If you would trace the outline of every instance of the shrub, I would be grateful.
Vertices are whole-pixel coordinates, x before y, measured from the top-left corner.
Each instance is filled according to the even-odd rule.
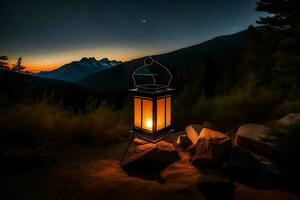
[[[64,107],[59,104],[51,102],[48,98],[43,98],[42,100],[32,103],[24,103],[2,110],[2,114],[0,117],[0,129],[2,137],[10,138],[10,140],[24,140],[19,143],[26,142],[32,143],[53,141],[60,142],[68,142],[73,141],[82,142],[86,142],[90,144],[107,144],[115,140],[125,133],[128,129],[127,125],[124,120],[121,119],[121,111],[113,111],[108,105],[104,103],[85,113],[79,113],[75,114],[72,110]]]
[[[238,93],[234,93],[230,95],[224,96],[220,96],[215,98],[214,103],[215,106],[212,115],[212,120],[219,124],[225,128],[228,128],[242,123],[251,122],[257,122],[262,120],[266,120],[270,118],[270,113],[275,106],[277,105],[281,98],[281,94],[274,90],[262,89],[254,94],[247,92],[248,91]]]
[[[128,127],[125,122],[125,119],[121,119],[121,111],[112,111],[106,104],[101,104],[96,110],[89,112],[85,114],[77,115],[73,116],[68,122],[66,128],[66,132],[70,133],[75,136],[74,140],[81,142],[86,142],[90,144],[107,144],[112,142],[128,131]]]
[[[227,130],[231,129],[238,126],[242,123],[251,122],[258,122],[262,120],[266,120],[272,117],[271,115],[272,111],[278,104],[281,100],[282,96],[280,92],[276,90],[268,89],[260,89],[254,92],[247,90],[232,93],[228,95],[225,95],[208,98],[201,96],[197,99],[196,103],[189,105],[185,105],[181,103],[185,101],[180,101],[181,96],[176,104],[175,117],[175,121],[184,121],[183,124],[197,123],[201,123],[206,120],[211,121],[216,125],[222,129]]]

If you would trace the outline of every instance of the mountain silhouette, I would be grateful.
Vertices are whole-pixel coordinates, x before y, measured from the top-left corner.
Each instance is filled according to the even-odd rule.
[[[110,59],[104,58],[100,60],[96,60],[93,56],[89,58],[85,57],[78,61],[74,61],[68,64],[66,64],[59,68],[49,72],[43,72],[36,74],[36,76],[44,78],[49,78],[62,80],[72,82],[76,82],[85,77],[92,74],[108,69],[117,65],[121,63],[121,62],[113,60],[112,61],[108,60]]]
[[[243,51],[246,45],[246,31],[242,31],[234,34],[222,36],[209,40],[200,44],[177,50],[172,52],[159,55],[152,55],[153,58],[169,68],[174,75],[173,84],[175,81],[175,86],[179,87],[178,84],[184,85],[184,83],[176,83],[177,75],[188,71],[194,68],[201,68],[209,59],[211,71],[215,74],[214,80],[210,80],[212,83],[227,76],[226,71],[230,71],[233,66],[224,63],[227,58],[234,58]],[[117,91],[121,90],[125,92],[131,85],[131,74],[135,69],[143,64],[145,58],[140,58],[125,62],[115,67],[84,77],[79,83],[87,87],[95,89],[99,91]]]

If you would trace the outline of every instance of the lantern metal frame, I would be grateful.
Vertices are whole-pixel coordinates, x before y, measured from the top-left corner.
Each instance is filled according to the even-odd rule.
[[[132,77],[134,85],[134,88],[128,90],[133,94],[132,99],[134,102],[134,98],[140,98],[151,99],[152,103],[152,131],[149,131],[142,128],[136,128],[134,122],[132,128],[131,133],[141,139],[153,143],[155,143],[163,139],[167,136],[174,131],[172,124],[172,101],[170,104],[171,113],[170,120],[170,125],[166,127],[166,98],[170,96],[171,97],[174,90],[169,87],[172,79],[172,75],[168,69],[168,68],[158,62],[151,57],[149,57],[144,59],[144,65],[140,66],[133,72]],[[158,84],[155,77],[159,74],[150,73],[146,74],[137,73],[141,68],[146,67],[152,66],[153,63],[155,63],[169,74],[170,78],[167,84]],[[165,98],[165,118],[164,116],[165,122],[165,127],[161,129],[157,130],[157,100],[161,98]],[[137,84],[135,77],[138,76],[151,76],[154,83],[146,84]],[[147,59],[151,61],[150,63],[146,63]],[[141,122],[143,117],[143,113],[141,113]],[[143,112],[143,108],[141,108],[141,112]],[[134,115],[134,108],[133,109],[133,117]]]

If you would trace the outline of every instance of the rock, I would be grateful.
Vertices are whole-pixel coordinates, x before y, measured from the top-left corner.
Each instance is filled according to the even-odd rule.
[[[240,145],[240,146],[256,152],[266,156],[271,156],[278,153],[277,152],[277,151],[274,144],[269,142],[264,141],[261,139],[268,137],[269,131],[270,133],[270,129],[269,127],[257,124],[246,124],[241,126],[240,126],[236,134],[235,140],[236,144]]]
[[[198,145],[195,144],[193,144],[189,147],[188,147],[187,151],[189,152],[191,156],[195,155],[196,151],[196,146]]]
[[[174,144],[176,144],[177,141],[179,136],[182,135],[186,135],[185,132],[186,131],[175,131],[177,132],[173,132],[165,138],[164,139],[163,141],[168,142]]]
[[[142,145],[150,143],[146,141],[136,137],[134,139],[134,143],[136,146],[141,145]]]
[[[176,143],[178,145],[184,149],[186,149],[191,146],[192,142],[191,141],[187,136],[188,135],[180,135],[177,140]]]
[[[282,118],[278,121],[280,124],[287,125],[293,124],[297,122],[298,121],[300,121],[300,113],[291,113],[287,115]]]
[[[135,151],[130,155],[125,158],[121,164],[122,168],[126,171],[128,175],[133,176],[141,177],[142,178],[151,180],[155,179],[159,179],[161,171],[167,166],[171,164],[179,159],[178,153],[174,147],[173,144],[162,141],[155,144],[151,143],[136,146]]]
[[[260,141],[261,138],[266,136],[269,131],[269,127],[263,125],[251,123],[252,124],[245,124],[239,127],[239,128],[236,134],[237,137],[248,138],[254,141]]]
[[[198,185],[202,177],[202,176],[196,168],[187,160],[181,160],[172,164],[166,168],[164,170],[161,174],[161,181],[164,183],[169,184],[184,185],[185,187],[189,187]]]
[[[195,154],[192,159],[192,163],[195,165],[200,164],[218,164],[223,162],[230,151],[232,144],[232,143],[229,137],[225,135],[220,132],[212,130],[207,128],[203,128],[200,134],[197,145],[196,146],[196,150]]]
[[[224,163],[223,165],[223,169],[227,172],[231,173],[231,174],[243,179],[244,177],[245,181],[247,181],[251,183],[252,182],[256,182],[262,183],[263,181],[267,181],[271,182],[277,178],[278,174],[279,174],[277,170],[274,166],[272,162],[245,149],[238,146],[234,146],[228,158]]]
[[[197,124],[194,124],[187,126],[185,129],[187,137],[188,137],[193,144],[197,144],[198,138],[201,131],[203,127],[203,126]]]
[[[215,128],[213,124],[211,122],[207,121],[205,121],[205,123],[204,121],[202,125],[203,127],[204,128],[214,129]]]

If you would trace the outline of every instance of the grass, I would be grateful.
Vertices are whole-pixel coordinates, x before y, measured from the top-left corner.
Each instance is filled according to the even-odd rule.
[[[194,123],[201,123],[205,121],[210,121],[222,130],[230,130],[238,126],[243,123],[266,121],[274,117],[273,113],[275,112],[279,115],[283,116],[284,114],[280,105],[283,103],[281,93],[275,90],[265,89],[261,89],[255,92],[247,91],[232,92],[231,94],[218,96],[207,98],[201,95],[194,104],[184,106],[184,104],[180,97],[175,100],[176,109],[174,114],[176,123],[184,125]],[[293,104],[285,104],[286,107],[289,107]]]
[[[90,144],[107,144],[113,142],[129,130],[129,126],[132,113],[129,106],[124,106],[122,110],[116,111],[110,106],[105,103],[99,105],[95,99],[89,98],[84,109],[80,112],[75,112],[59,103],[52,100],[51,96],[33,102],[31,101],[12,106],[6,106],[1,110],[0,123],[0,137],[24,140],[36,142],[51,141],[72,141]],[[220,130],[226,132],[234,130],[240,125],[244,123],[262,123],[274,119],[279,118],[290,112],[300,112],[300,103],[298,99],[289,99],[279,91],[273,88],[262,88],[250,87],[247,89],[233,91],[229,94],[210,97],[208,98],[196,92],[190,91],[195,101],[189,102],[190,95],[183,95],[185,91],[175,98],[173,108],[174,125],[177,130],[181,130],[188,125],[194,123],[200,124],[206,121],[210,121]],[[125,101],[124,105],[131,105],[131,101]]]
[[[19,104],[1,111],[0,122],[0,127],[1,137],[7,139],[10,143],[14,143],[14,140],[23,140],[19,143],[30,143],[53,142],[77,142],[95,145],[103,145],[108,144],[116,140],[126,133],[128,129],[127,121],[122,118],[124,111],[113,111],[107,104],[103,103],[98,106],[92,101],[87,101],[86,109],[80,113],[76,113],[58,103],[54,103],[48,98],[44,98],[35,102]]]

